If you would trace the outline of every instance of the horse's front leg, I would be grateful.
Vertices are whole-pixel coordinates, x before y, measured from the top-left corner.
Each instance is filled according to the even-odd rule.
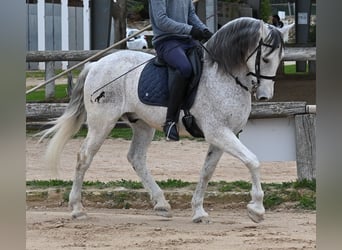
[[[193,195],[192,201],[192,205],[193,215],[192,221],[196,223],[202,222],[207,223],[209,222],[209,215],[205,211],[203,207],[204,196],[207,188],[208,183],[210,180],[214,172],[218,162],[222,155],[223,151],[217,147],[210,145],[206,157],[204,165],[201,171],[200,178],[195,191]]]
[[[236,157],[242,161],[246,165],[249,170],[251,174],[252,188],[250,193],[252,199],[247,206],[248,215],[253,221],[257,223],[261,222],[264,218],[265,208],[264,210],[263,201],[264,193],[261,186],[260,179],[260,164],[257,158],[250,150],[245,147],[231,130],[221,128],[220,130],[219,137],[216,132],[215,136],[206,136],[207,141],[213,144],[222,149],[226,152]]]
[[[132,165],[137,174],[140,178],[145,189],[149,191],[152,201],[154,205],[154,209],[158,215],[166,217],[172,217],[171,208],[169,204],[166,200],[163,192],[158,185],[151,174],[146,165],[146,157],[147,149],[151,142],[153,138],[155,130],[147,125],[146,123],[140,120],[135,123],[131,124],[133,131],[133,135],[132,140],[129,151],[127,157],[128,160]]]

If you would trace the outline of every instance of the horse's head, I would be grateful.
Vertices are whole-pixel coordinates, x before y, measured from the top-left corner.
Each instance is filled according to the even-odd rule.
[[[276,75],[277,70],[282,59],[284,54],[284,37],[292,26],[293,25],[289,25],[280,29],[274,27],[264,23],[260,20],[260,37],[257,45],[256,45],[254,50],[252,50],[246,60],[248,71],[247,75],[251,77],[252,83],[255,89],[255,97],[257,100],[261,100],[265,101],[269,100],[273,97],[274,89],[274,79]]]
[[[262,21],[252,18],[243,17],[233,20],[225,25],[207,42],[206,46],[209,55],[208,59],[218,64],[219,69],[232,75],[235,79],[242,74],[247,74],[246,87],[255,91],[255,96],[257,100],[270,100],[273,96],[274,84],[274,80],[278,66],[282,59],[284,51],[284,44],[283,37],[286,33],[292,27],[279,29],[268,25]]]

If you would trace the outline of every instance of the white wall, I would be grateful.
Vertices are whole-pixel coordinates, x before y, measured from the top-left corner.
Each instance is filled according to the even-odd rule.
[[[296,161],[296,151],[295,128],[295,124],[293,116],[288,118],[257,119],[250,119],[247,124],[245,129],[241,132],[239,137],[246,147],[247,147],[257,156],[260,161]]]

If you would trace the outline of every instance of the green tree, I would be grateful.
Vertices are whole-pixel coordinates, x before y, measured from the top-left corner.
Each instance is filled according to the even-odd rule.
[[[269,20],[270,15],[271,17],[271,7],[270,0],[261,0],[260,5],[260,20],[261,18],[264,22],[268,22]]]
[[[128,18],[139,19],[147,19],[149,18],[148,9],[148,0],[127,0],[127,10]]]

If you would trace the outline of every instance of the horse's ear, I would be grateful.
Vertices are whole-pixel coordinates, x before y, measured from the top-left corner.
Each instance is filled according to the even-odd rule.
[[[281,28],[279,28],[277,29],[281,32],[283,40],[286,41],[288,40],[288,36],[290,29],[294,27],[295,25],[295,23],[293,23],[289,25],[285,25]]]

